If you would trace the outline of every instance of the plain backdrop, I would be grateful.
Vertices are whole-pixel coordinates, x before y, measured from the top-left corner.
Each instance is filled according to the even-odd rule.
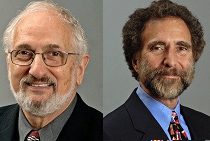
[[[132,14],[137,8],[142,8],[150,5],[153,0],[104,0],[103,3],[103,106],[104,116],[108,113],[112,111],[116,108],[123,104],[130,95],[134,88],[136,88],[138,84],[132,76],[130,71],[125,61],[122,48],[122,36],[121,32],[124,25],[128,19],[128,16]],[[181,97],[181,102],[182,104],[203,112],[210,115],[210,64],[210,12],[209,8],[210,4],[210,0],[173,0],[173,1],[184,5],[191,10],[194,15],[199,19],[204,28],[206,42],[206,46],[202,55],[196,66],[196,71],[195,78],[193,82],[189,88],[185,91]]]
[[[83,27],[86,32],[88,40],[89,47],[89,51],[91,56],[88,68],[86,72],[84,80],[81,86],[78,91],[81,96],[86,103],[91,106],[101,111],[102,111],[102,79],[103,73],[102,75],[103,70],[102,61],[102,32],[102,1],[100,0],[53,0],[58,4],[70,10],[73,16],[75,16],[80,23]],[[18,11],[23,9],[31,0],[0,0],[0,29],[1,41],[3,33],[9,21],[19,13]],[[1,42],[0,57],[0,106],[8,105],[16,102],[10,89],[7,74],[7,70],[5,60],[5,54],[3,50],[3,47]]]
[[[105,115],[113,110],[123,104],[133,90],[139,84],[131,76],[130,70],[128,68],[123,55],[122,44],[121,30],[127,20],[129,15],[133,13],[135,9],[148,6],[152,0],[53,0],[60,5],[70,10],[73,15],[78,19],[85,30],[87,35],[89,46],[89,50],[91,58],[85,77],[84,81],[78,91],[84,100],[90,105],[101,111],[103,110],[104,115]],[[207,43],[203,53],[200,59],[196,65],[196,72],[194,81],[189,88],[185,91],[181,97],[181,102],[182,104],[203,112],[210,115],[210,89],[210,47],[209,49],[210,41],[210,12],[209,8],[210,2],[209,0],[172,0],[188,7],[199,19],[204,28],[205,38]],[[0,0],[0,33],[1,37],[8,23],[13,17],[17,15],[18,11],[22,9],[31,0],[22,0],[18,1],[10,0]],[[7,76],[7,72],[5,60],[5,54],[1,44],[0,55],[0,106],[16,103],[15,101],[9,87],[9,82]]]

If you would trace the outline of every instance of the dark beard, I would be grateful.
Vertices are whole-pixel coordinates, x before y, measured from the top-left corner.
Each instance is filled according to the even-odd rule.
[[[178,70],[175,68],[168,68],[164,67],[153,69],[151,69],[150,65],[147,60],[143,59],[141,62],[139,70],[140,70],[139,77],[139,81],[141,77],[146,79],[145,80],[144,85],[151,93],[150,93],[153,97],[161,99],[174,99],[181,95],[184,90],[190,85],[194,76],[195,68],[194,70],[194,65],[185,70]],[[167,74],[169,76],[176,76],[176,78],[166,78]]]

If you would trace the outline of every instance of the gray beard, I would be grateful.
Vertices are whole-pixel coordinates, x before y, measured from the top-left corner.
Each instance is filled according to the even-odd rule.
[[[59,109],[63,106],[65,102],[68,102],[71,96],[75,93],[76,93],[76,86],[77,88],[76,81],[76,70],[77,69],[73,68],[71,76],[72,78],[70,83],[70,87],[67,93],[62,95],[55,92],[55,86],[53,86],[53,92],[49,98],[45,101],[35,101],[33,100],[26,94],[23,82],[20,82],[20,90],[17,92],[15,92],[13,87],[11,83],[11,75],[9,70],[9,73],[10,87],[17,102],[22,109],[36,116],[38,116],[42,117],[53,113]],[[20,79],[23,80],[24,78]]]
[[[195,71],[194,66],[195,65],[193,65],[186,70],[184,71],[178,71],[177,69],[159,68],[152,70],[149,63],[148,64],[147,60],[143,59],[141,62],[139,70],[140,70],[139,77],[139,81],[141,77],[146,79],[143,85],[151,92],[150,95],[156,98],[163,99],[174,99],[181,95],[184,90],[190,85],[193,79]],[[177,76],[179,76],[179,79],[169,79],[164,77],[164,75],[168,75],[166,74]]]
[[[68,93],[62,96],[58,94],[54,93],[50,96],[48,100],[44,101],[33,101],[29,98],[31,97],[26,96],[26,93],[20,91],[15,94],[14,95],[17,102],[23,110],[24,110],[36,116],[38,116],[42,117],[53,113],[62,107],[63,105],[72,94],[72,92],[68,92]]]

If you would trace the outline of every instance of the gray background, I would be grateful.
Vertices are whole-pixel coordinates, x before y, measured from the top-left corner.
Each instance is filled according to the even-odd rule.
[[[89,50],[91,57],[89,65],[86,74],[85,78],[78,92],[79,92],[83,99],[89,105],[101,111],[102,111],[102,68],[102,54],[102,1],[100,0],[53,0],[60,5],[70,10],[73,15],[77,18],[85,30],[87,35],[89,46]],[[0,0],[0,34],[2,40],[2,35],[8,23],[13,17],[17,15],[18,11],[23,9],[30,0]],[[9,83],[7,76],[7,72],[5,60],[5,54],[3,50],[2,42],[1,41],[0,58],[0,106],[16,103],[10,90]]]
[[[140,8],[148,6],[152,0],[104,0],[103,3],[103,66],[104,70],[103,75],[103,110],[105,115],[125,102],[125,101],[133,90],[139,84],[131,77],[131,73],[128,68],[123,55],[122,44],[121,32],[122,28],[127,20],[128,20],[128,16],[132,14],[136,8]],[[210,115],[210,89],[210,47],[210,12],[209,8],[210,4],[210,0],[173,0],[173,1],[186,6],[199,18],[204,28],[205,37],[207,44],[201,57],[196,66],[196,72],[194,81],[191,85],[184,93],[181,97],[181,102],[182,104],[203,112]]]
[[[84,28],[87,34],[89,45],[89,51],[91,55],[91,59],[88,67],[84,81],[79,90],[79,92],[83,99],[90,105],[101,111],[103,107],[104,115],[121,105],[128,97],[133,90],[138,84],[131,76],[131,74],[124,59],[121,40],[121,31],[123,26],[128,19],[128,16],[133,13],[136,8],[148,6],[152,0],[104,0],[102,5],[102,0],[54,0],[60,5],[70,10],[74,16],[78,19]],[[210,2],[209,0],[173,0],[186,6],[197,16],[204,27],[205,37],[207,44],[201,57],[196,66],[196,73],[195,78],[192,84],[184,93],[181,98],[182,104],[186,105],[210,115],[210,95],[209,91],[210,85],[210,51],[209,47],[210,43],[210,12],[209,8]],[[13,1],[15,0],[2,0],[0,3],[0,35],[2,35],[8,23],[17,13],[17,11],[22,9],[30,0]],[[0,52],[0,106],[16,103],[15,101],[9,87],[9,83],[7,77],[7,73],[5,61],[5,56],[2,45],[1,47]],[[103,106],[102,103],[102,93],[103,95]],[[102,36],[103,38],[103,47],[102,44]]]

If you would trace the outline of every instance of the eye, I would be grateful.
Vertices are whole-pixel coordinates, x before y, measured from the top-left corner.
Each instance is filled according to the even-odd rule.
[[[183,46],[179,46],[178,49],[180,51],[187,51],[188,49],[188,48]]]
[[[29,57],[33,56],[33,52],[29,50],[20,50],[16,51],[16,52],[14,56],[17,57]]]
[[[177,53],[181,55],[186,55],[189,51],[190,53],[190,48],[188,47],[182,46],[178,46],[177,49]]]
[[[60,51],[50,51],[46,52],[47,54],[48,55],[54,57],[59,56],[63,56],[63,53]]]
[[[48,51],[44,53],[44,58],[49,60],[62,59],[63,59],[65,55],[66,54],[60,51],[52,50],[53,51]]]
[[[164,53],[165,47],[164,45],[157,45],[159,44],[152,46],[151,45],[150,50],[151,52],[157,54],[161,54],[163,51]]]
[[[20,50],[19,49],[18,54],[22,55],[26,55],[29,54],[29,51],[25,50]]]
[[[34,53],[30,50],[16,50],[12,51],[13,60],[14,59],[20,61],[28,61],[33,57]]]
[[[163,47],[159,46],[155,46],[149,49],[152,51],[157,50],[163,50]]]

